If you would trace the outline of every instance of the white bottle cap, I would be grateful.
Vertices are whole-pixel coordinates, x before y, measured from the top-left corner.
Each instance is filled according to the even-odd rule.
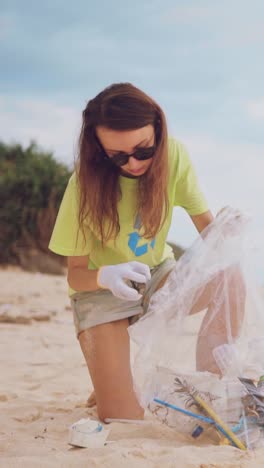
[[[110,431],[105,429],[101,423],[97,421],[89,419],[81,419],[69,427],[69,444],[74,446],[90,448],[96,448],[103,447],[105,443]]]

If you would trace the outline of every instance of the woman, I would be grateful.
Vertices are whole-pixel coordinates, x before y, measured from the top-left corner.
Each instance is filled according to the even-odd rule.
[[[149,299],[155,290],[163,284],[175,263],[171,249],[165,242],[171,222],[173,206],[181,206],[187,211],[199,233],[214,219],[200,190],[190,159],[183,145],[168,136],[165,116],[159,105],[149,96],[128,82],[107,87],[88,103],[83,113],[83,120],[79,143],[79,154],[75,172],[70,179],[59,212],[49,246],[52,251],[68,257],[68,280],[77,336],[91,376],[95,391],[98,414],[101,419],[112,418],[142,419],[144,414],[134,392],[130,366],[130,354],[127,326],[146,312]],[[202,298],[199,304],[199,310],[209,303]],[[146,287],[142,293],[138,291],[140,284]]]

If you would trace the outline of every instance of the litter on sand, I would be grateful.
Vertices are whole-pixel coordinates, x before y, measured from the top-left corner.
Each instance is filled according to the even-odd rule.
[[[99,448],[104,446],[107,438],[109,434],[109,430],[106,430],[103,425],[99,422],[88,418],[84,419],[84,418],[78,421],[69,427],[69,439],[68,443],[73,446],[87,448]]]

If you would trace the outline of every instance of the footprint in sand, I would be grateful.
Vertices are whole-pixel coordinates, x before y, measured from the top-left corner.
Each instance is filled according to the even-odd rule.
[[[18,398],[18,395],[14,393],[8,393],[6,394],[0,394],[0,402],[4,402]]]
[[[15,409],[15,416],[13,416],[13,419],[19,422],[26,423],[35,421],[41,418],[43,413],[43,412],[40,408],[36,408],[32,407],[34,408],[23,408]]]

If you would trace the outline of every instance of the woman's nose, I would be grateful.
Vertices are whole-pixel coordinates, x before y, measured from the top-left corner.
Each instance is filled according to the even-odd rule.
[[[133,169],[137,169],[141,167],[141,161],[139,161],[132,156],[129,159],[128,166],[129,168],[133,170]]]

